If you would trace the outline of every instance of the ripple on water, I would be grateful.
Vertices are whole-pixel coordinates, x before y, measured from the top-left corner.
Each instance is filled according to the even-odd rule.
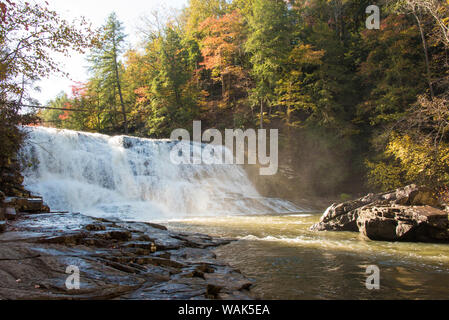
[[[449,246],[440,244],[378,242],[365,240],[358,233],[312,232],[308,229],[320,219],[320,214],[300,214],[291,215],[221,217],[215,218],[198,218],[187,221],[170,222],[168,227],[234,238],[240,240],[230,245],[217,249],[217,255],[255,280],[254,292],[264,299],[447,299],[449,283]],[[381,291],[370,291],[365,288],[366,268],[371,265],[378,265],[381,271]]]

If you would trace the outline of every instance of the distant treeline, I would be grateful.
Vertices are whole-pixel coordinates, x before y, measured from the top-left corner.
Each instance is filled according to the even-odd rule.
[[[62,109],[76,109],[89,111],[45,110],[38,113],[44,125],[111,134],[130,134],[144,137],[167,138],[175,128],[191,129],[193,120],[203,120],[203,128],[277,128],[280,132],[280,174],[273,180],[277,193],[334,195],[363,192],[367,189],[392,189],[411,182],[443,188],[449,184],[449,126],[448,85],[449,5],[448,1],[420,0],[373,1],[369,0],[191,0],[185,9],[172,15],[162,12],[146,17],[142,31],[143,45],[127,51],[125,29],[114,13],[110,15],[89,58],[91,76],[89,81],[75,86],[71,95],[61,94],[50,103],[50,107]],[[366,8],[374,3],[381,8],[380,30],[368,30],[366,26]]]

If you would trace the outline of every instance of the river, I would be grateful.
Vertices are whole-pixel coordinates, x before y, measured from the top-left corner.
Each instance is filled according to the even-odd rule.
[[[286,299],[291,300],[314,299],[449,299],[449,245],[438,244],[377,242],[363,239],[358,233],[315,232],[309,231],[310,226],[319,221],[321,213],[308,214],[299,213],[285,215],[239,216],[216,218],[199,218],[180,221],[172,221],[166,224],[174,230],[185,230],[223,237],[232,237],[240,240],[216,250],[217,256],[231,265],[239,269],[256,283],[252,290],[260,299]],[[372,264],[380,268],[380,290],[370,290],[366,289],[366,268]]]

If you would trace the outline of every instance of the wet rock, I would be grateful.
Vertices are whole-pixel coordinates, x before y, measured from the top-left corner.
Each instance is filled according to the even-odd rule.
[[[127,241],[131,239],[132,237],[132,236],[131,232],[127,231],[112,231],[110,232],[109,233],[109,237],[112,239],[122,241]]]
[[[215,271],[215,269],[210,265],[206,263],[202,263],[201,265],[196,268],[196,269],[198,272],[207,273],[214,273]]]
[[[172,256],[170,252],[155,252],[154,255],[156,257],[158,257],[166,259],[171,259],[171,255]]]
[[[347,208],[340,205],[332,205],[324,215],[321,221],[317,224],[312,227],[312,231],[344,231],[357,232],[358,230],[357,221],[358,215],[354,208],[352,211],[346,212]],[[341,213],[338,211],[342,211]]]
[[[214,273],[206,274],[204,275],[207,282],[209,284],[215,285],[223,288],[222,291],[230,292],[239,291],[245,291],[249,290],[252,285],[253,284],[240,273],[226,266],[221,266],[217,267]]]
[[[223,288],[220,286],[219,286],[212,284],[208,284],[207,287],[206,293],[206,297],[209,299],[217,299],[217,297]]]
[[[153,240],[147,235],[141,235],[135,240],[139,241],[148,242]]]
[[[157,251],[157,247],[156,246],[153,242],[149,241],[139,241],[137,242],[131,242],[126,244],[127,249],[128,248],[133,248],[142,249],[144,250],[140,252],[147,252],[154,253]]]
[[[50,208],[43,202],[42,198],[25,198],[11,197],[7,197],[4,201],[5,206],[14,207],[16,211],[20,212],[31,213],[45,213],[50,212]]]
[[[58,236],[52,236],[37,240],[38,243],[49,244],[58,244],[68,246],[76,246],[74,245],[80,244],[81,240],[85,238],[85,234],[79,233],[80,234],[76,233],[77,234],[69,234]]]
[[[15,220],[17,218],[17,214],[15,208],[11,207],[7,207],[6,209],[5,207],[5,216],[7,220]]]
[[[147,225],[153,228],[165,231],[169,230],[164,226],[152,223],[144,223]]]
[[[373,240],[394,241],[449,242],[448,221],[448,212],[441,210],[442,206],[431,189],[414,185],[410,185],[392,192],[379,194],[370,194],[360,199],[332,205],[324,214],[318,223],[310,228],[314,231],[341,231],[360,232],[367,237]]]
[[[430,242],[449,241],[449,225],[448,214],[441,210],[428,206],[412,206],[414,207],[396,205],[381,207],[367,207],[359,210],[358,226],[361,233],[372,240],[389,241],[409,241]]]
[[[42,212],[43,203],[42,199],[30,199],[20,198],[18,199],[17,200],[16,205],[19,211],[24,212],[32,213],[33,212]]]
[[[145,224],[98,219],[78,214],[65,213],[55,214],[43,213],[38,215],[31,213],[19,215],[15,221],[10,221],[11,227],[0,234],[0,299],[152,299],[203,299],[240,298],[251,299],[248,289],[250,282],[243,276],[230,267],[217,261],[211,249],[230,241],[216,239],[202,235],[185,233],[180,234]],[[68,276],[66,272],[67,266],[77,266],[80,271],[80,290],[68,290],[64,284]],[[165,248],[159,247],[155,250],[157,243],[165,244]],[[220,287],[220,291],[212,289]]]
[[[6,221],[0,221],[0,233],[5,232],[7,227]]]
[[[106,230],[106,227],[104,225],[98,224],[90,224],[86,226],[85,229],[89,231],[102,231]]]
[[[358,215],[356,209],[360,208],[369,204],[383,200],[384,195],[367,194],[369,195],[359,199],[338,204],[334,204],[328,208],[321,218],[319,223],[310,228],[314,231],[347,231],[356,232],[358,231],[357,222]],[[391,195],[387,195],[388,198]]]

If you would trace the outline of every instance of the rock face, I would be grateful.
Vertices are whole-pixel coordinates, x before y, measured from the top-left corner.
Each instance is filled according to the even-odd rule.
[[[24,177],[21,174],[21,167],[19,162],[16,158],[12,158],[7,161],[9,161],[9,165],[0,166],[0,185],[2,189],[2,193],[6,194],[7,196],[28,197],[31,195],[23,186]]]
[[[441,210],[428,206],[414,206],[410,207],[397,205],[392,206],[384,206],[363,208],[359,210],[359,216],[357,222],[359,231],[367,237],[371,239],[389,241],[407,241],[430,242],[449,241],[449,225],[448,214]]]
[[[408,241],[431,242],[449,242],[449,227],[448,212],[439,209],[440,205],[430,189],[411,185],[389,193],[379,194],[370,194],[360,199],[332,205],[325,213],[318,224],[314,225],[310,230],[319,231],[343,231],[360,232],[371,240],[388,241]]]
[[[92,218],[81,214],[65,213],[45,213],[47,208],[40,199],[28,199],[8,198],[5,203],[10,209],[4,212],[14,220],[5,221],[6,216],[0,214],[0,229],[4,229],[0,236],[0,299],[68,299],[72,300],[97,299],[163,300],[170,299],[180,300],[201,299],[251,299],[249,291],[251,284],[240,272],[217,260],[212,248],[230,243],[231,240],[213,238],[205,235],[188,233],[175,233],[160,225],[145,223],[135,223]],[[66,286],[66,282],[71,273],[65,273],[71,265],[80,269],[80,289],[71,290]]]

